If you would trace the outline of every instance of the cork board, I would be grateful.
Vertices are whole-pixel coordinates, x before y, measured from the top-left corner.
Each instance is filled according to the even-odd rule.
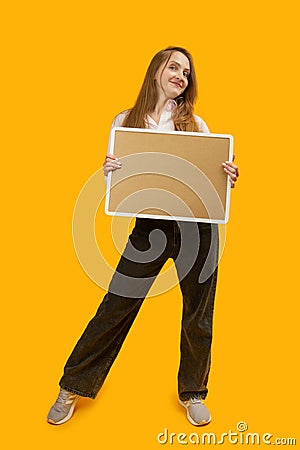
[[[105,211],[108,215],[155,218],[170,220],[193,221],[216,223],[227,223],[229,216],[230,190],[230,179],[223,170],[222,162],[232,161],[233,149],[233,139],[231,135],[223,134],[211,134],[115,127],[111,132],[109,152],[115,154],[122,163],[122,168],[108,174]]]

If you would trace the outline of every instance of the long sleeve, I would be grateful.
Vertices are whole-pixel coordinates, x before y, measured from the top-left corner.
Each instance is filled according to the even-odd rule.
[[[204,120],[200,117],[196,115],[194,115],[196,121],[198,125],[201,132],[206,133],[210,133],[209,129],[207,125]]]
[[[123,125],[122,124],[128,112],[128,110],[127,110],[118,114],[114,119],[111,126],[109,136],[107,152],[108,154],[110,151],[111,139],[112,131],[115,127],[119,127]],[[107,176],[104,176],[104,180],[106,184],[107,181]]]

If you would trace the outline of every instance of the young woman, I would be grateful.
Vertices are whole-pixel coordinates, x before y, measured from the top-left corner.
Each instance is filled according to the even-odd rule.
[[[210,367],[213,309],[217,277],[218,255],[218,225],[190,222],[177,222],[173,220],[143,219],[137,218],[134,228],[110,284],[109,289],[95,315],[78,341],[65,366],[63,375],[60,381],[60,390],[57,400],[50,410],[47,420],[52,424],[62,424],[71,418],[76,402],[81,396],[95,398],[103,383],[152,284],[168,258],[173,258],[178,276],[183,299],[183,311],[180,349],[181,355],[178,376],[178,392],[180,404],[186,409],[188,420],[194,425],[203,425],[210,422],[211,416],[203,401],[207,394],[207,384]],[[192,58],[188,51],[180,47],[169,47],[155,54],[150,64],[135,105],[132,109],[119,114],[114,121],[112,127],[118,126],[199,132],[210,132],[204,121],[193,113],[197,92],[196,77]],[[104,166],[104,175],[122,167],[115,155],[107,154]],[[224,162],[223,167],[230,180],[233,188],[238,176],[238,168],[234,163]],[[199,281],[200,274],[205,264],[212,268],[209,276]],[[149,259],[148,251],[150,246],[156,256]],[[134,251],[138,252],[139,259],[132,257]],[[162,247],[161,232],[166,236]],[[191,253],[195,254],[193,259],[189,260]]]

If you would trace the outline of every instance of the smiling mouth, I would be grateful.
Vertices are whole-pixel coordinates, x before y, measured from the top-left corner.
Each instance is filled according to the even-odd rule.
[[[180,84],[173,81],[170,81],[170,83],[177,87],[177,88],[182,89],[182,86]]]

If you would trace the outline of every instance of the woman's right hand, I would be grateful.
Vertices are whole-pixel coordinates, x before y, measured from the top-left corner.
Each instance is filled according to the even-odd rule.
[[[121,168],[122,164],[121,163],[115,155],[107,153],[106,158],[103,165],[104,175],[107,176],[109,172]]]

